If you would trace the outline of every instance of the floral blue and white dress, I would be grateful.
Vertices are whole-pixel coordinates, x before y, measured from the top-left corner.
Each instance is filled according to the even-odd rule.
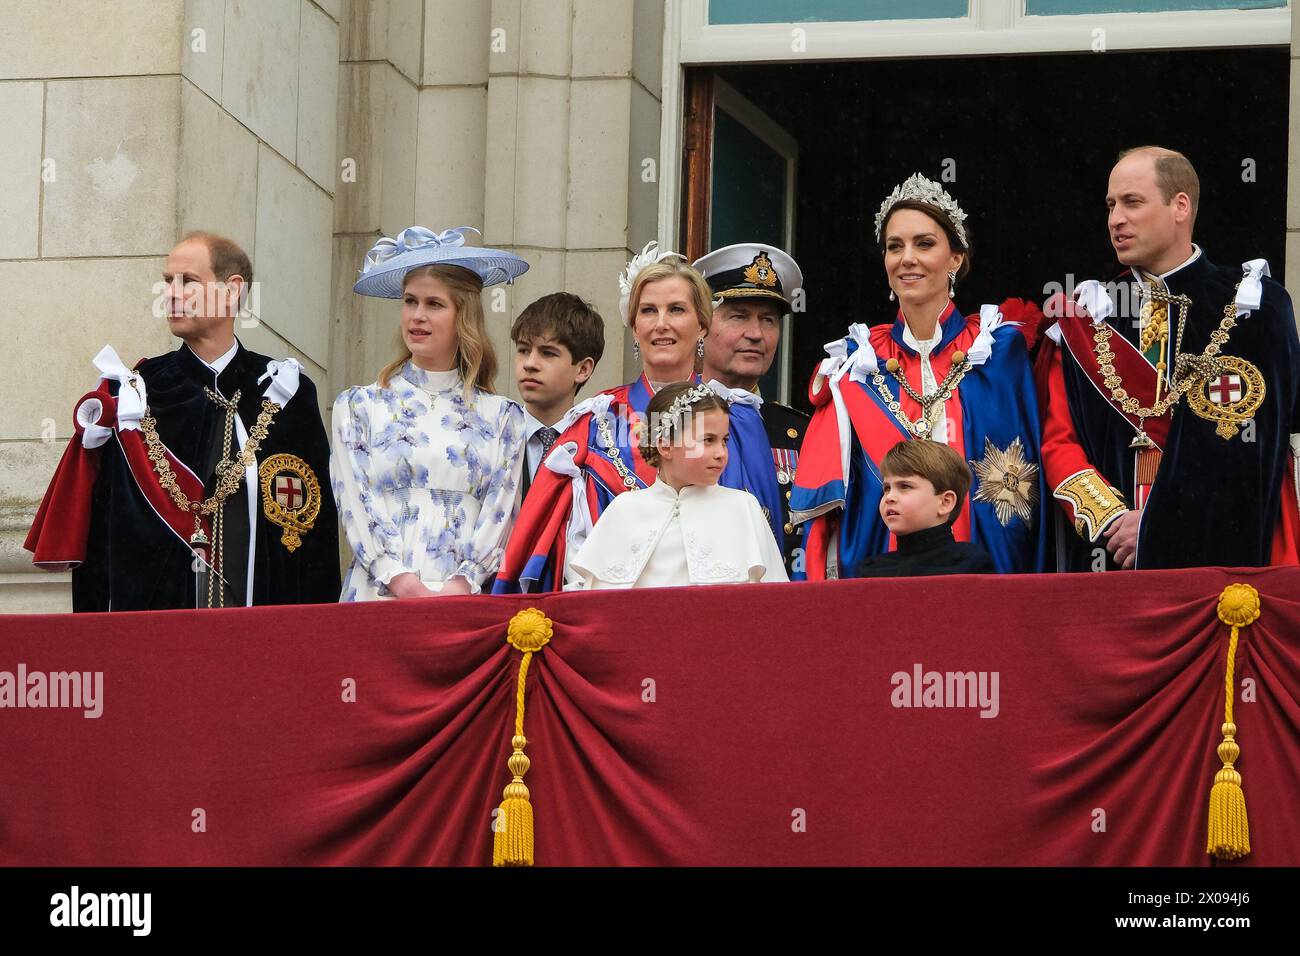
[[[428,372],[408,361],[384,389],[377,384],[350,388],[340,395],[333,406],[331,465],[332,486],[347,539],[353,550],[353,561],[343,580],[341,602],[392,597],[386,585],[399,573],[414,572],[434,592],[453,575],[464,576],[475,593],[496,570],[517,508],[525,437],[523,408],[506,398],[475,389],[467,402],[458,371]]]

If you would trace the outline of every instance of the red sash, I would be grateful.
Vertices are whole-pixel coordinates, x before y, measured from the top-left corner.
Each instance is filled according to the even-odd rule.
[[[1161,416],[1141,420],[1135,415],[1126,412],[1112,399],[1110,388],[1106,386],[1094,350],[1094,336],[1097,329],[1086,311],[1072,302],[1066,302],[1065,315],[1059,322],[1063,340],[1077,364],[1106,403],[1136,430],[1142,428],[1159,449],[1163,449],[1167,439],[1172,417],[1172,409]],[[1122,387],[1145,408],[1154,404],[1157,374],[1155,369],[1141,352],[1125,337],[1112,328],[1110,344],[1115,372],[1122,380]]]
[[[115,430],[115,434],[133,478],[142,494],[155,513],[188,548],[195,524],[194,514],[179,509],[168,492],[163,489],[148,453],[147,445],[141,432],[137,429]],[[171,467],[177,486],[191,502],[204,501],[204,487],[195,474],[163,445],[165,457]],[[204,535],[210,537],[209,520],[207,516],[199,516]]]
[[[87,549],[93,490],[98,474],[100,448],[88,449],[81,443],[84,427],[74,412],[74,435],[68,445],[43,499],[24,543],[24,548],[33,553],[33,563],[49,570],[66,570],[84,562]],[[142,434],[138,429],[120,430],[116,427],[116,402],[105,379],[98,389],[78,401],[77,408],[90,399],[98,400],[101,408],[96,424],[113,430],[135,483],[154,512],[188,548],[194,528],[194,516],[177,507],[171,497],[160,485]],[[203,501],[203,485],[189,468],[164,447],[164,454],[175,475],[177,485],[191,501]],[[200,520],[205,535],[210,533],[208,518]]]
[[[855,434],[868,459],[877,467],[886,453],[900,441],[910,437],[890,411],[880,406],[866,391],[872,385],[861,385],[847,380],[841,383],[841,391]],[[919,395],[922,389],[920,360],[902,349],[892,338],[889,326],[881,326],[878,332],[873,329],[872,344],[882,369],[889,357],[898,358],[905,368],[909,382]],[[953,353],[958,350],[968,351],[980,331],[977,314],[942,352],[931,356],[931,366],[937,381],[942,382],[951,369]],[[958,387],[944,405],[947,422],[947,444],[963,458],[967,457],[964,441],[964,416]],[[970,508],[968,499],[953,526],[954,537],[960,541],[970,541]],[[923,408],[900,387],[898,397],[902,414],[913,421],[921,417]],[[894,536],[890,535],[890,549],[895,547]]]

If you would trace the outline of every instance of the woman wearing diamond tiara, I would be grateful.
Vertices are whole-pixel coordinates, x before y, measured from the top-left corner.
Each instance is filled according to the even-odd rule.
[[[343,582],[342,601],[476,593],[497,567],[514,511],[523,458],[523,411],[519,405],[492,392],[497,360],[486,330],[480,293],[485,286],[513,279],[528,269],[528,263],[508,252],[465,245],[466,226],[437,233],[414,225],[393,239],[381,238],[366,255],[356,293],[402,300],[398,357],[381,371],[375,384],[347,389],[336,400],[333,411],[331,478],[343,525],[354,556]]]
[[[756,498],[747,492],[718,486],[728,460],[729,402],[708,385],[678,382],[661,388],[649,402],[638,445],[643,459],[657,470],[657,479],[649,487],[620,494],[610,503],[569,565],[584,589],[621,589],[787,580],[782,555]]]
[[[698,382],[693,366],[702,354],[712,315],[712,294],[706,279],[675,252],[658,252],[653,241],[620,274],[620,311],[634,337],[634,352],[640,359],[643,371],[637,379],[578,404],[555,427],[561,432],[535,477],[514,528],[494,588],[497,593],[558,589],[580,583],[565,572],[567,555],[575,553],[597,519],[619,493],[649,487],[655,480],[655,469],[646,462],[631,435],[659,388],[676,381]],[[758,396],[715,383],[715,388],[731,404],[731,448],[720,485],[749,491],[758,499],[778,544],[782,543],[782,510],[772,464],[772,453],[761,418]]]
[[[882,492],[879,464],[885,453],[903,437],[945,442],[971,464],[975,480],[953,530],[956,540],[974,542],[987,550],[1001,573],[1043,570],[1047,556],[1046,497],[1040,466],[1040,424],[1028,349],[1036,338],[1043,313],[1028,303],[1011,299],[964,316],[954,303],[956,286],[971,270],[971,250],[965,213],[940,185],[916,173],[888,195],[876,217],[876,235],[897,313],[889,325],[852,324],[845,339],[831,344],[809,387],[815,413],[806,435],[791,500],[792,521],[806,525],[807,578],[852,577],[861,559],[892,550],[895,544],[877,509]]]

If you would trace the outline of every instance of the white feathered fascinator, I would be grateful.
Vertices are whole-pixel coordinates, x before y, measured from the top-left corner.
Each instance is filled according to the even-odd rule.
[[[648,266],[669,258],[686,259],[681,254],[671,251],[658,251],[657,240],[650,240],[641,252],[633,257],[619,276],[619,285],[620,291],[619,308],[624,324],[629,324],[628,311],[631,293],[637,278],[641,271]]]

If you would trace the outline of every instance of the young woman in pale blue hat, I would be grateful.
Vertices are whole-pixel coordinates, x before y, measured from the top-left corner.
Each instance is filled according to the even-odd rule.
[[[508,252],[465,245],[466,226],[439,233],[414,225],[393,239],[381,238],[367,254],[354,290],[359,294],[401,300],[399,354],[371,385],[353,387],[340,394],[333,407],[331,478],[342,521],[354,558],[343,582],[341,601],[477,593],[496,570],[513,517],[524,449],[523,412],[519,405],[492,392],[497,360],[486,330],[481,295],[483,287],[512,280],[528,269],[528,263]]]

